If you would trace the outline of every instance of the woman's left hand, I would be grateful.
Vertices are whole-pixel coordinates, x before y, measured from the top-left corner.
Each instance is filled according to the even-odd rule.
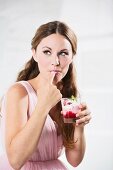
[[[80,107],[80,111],[76,114],[76,116],[78,119],[76,121],[76,126],[84,126],[90,122],[91,118],[91,113],[86,104],[85,103],[81,103],[79,107]]]

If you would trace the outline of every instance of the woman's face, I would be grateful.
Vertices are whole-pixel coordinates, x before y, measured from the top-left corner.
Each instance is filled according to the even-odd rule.
[[[48,74],[55,72],[54,82],[55,84],[59,82],[66,74],[69,68],[69,66],[72,61],[72,48],[70,42],[63,36],[59,34],[52,34],[47,37],[43,39],[42,40],[37,47],[36,52],[34,49],[32,50],[33,54],[33,56],[35,60],[38,64],[39,70],[40,70],[40,74],[43,78],[47,79]]]

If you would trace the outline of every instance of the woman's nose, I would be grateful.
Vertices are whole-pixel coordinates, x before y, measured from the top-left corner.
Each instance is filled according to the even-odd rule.
[[[52,58],[52,65],[59,66],[60,64],[60,62],[58,56],[56,56]]]

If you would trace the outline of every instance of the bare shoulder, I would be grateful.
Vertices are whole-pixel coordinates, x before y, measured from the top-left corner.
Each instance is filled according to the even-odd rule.
[[[25,88],[22,84],[18,83],[16,83],[12,85],[8,90],[6,96],[6,103],[5,107],[7,119],[7,124],[13,123],[13,125],[17,124],[17,122],[19,123],[18,127],[22,126],[26,123],[27,119],[28,103],[28,94]],[[21,120],[21,123],[18,121]]]
[[[11,97],[12,98],[13,97],[22,98],[28,95],[27,91],[23,85],[19,83],[17,83],[13,84],[8,90],[7,93],[7,97]]]

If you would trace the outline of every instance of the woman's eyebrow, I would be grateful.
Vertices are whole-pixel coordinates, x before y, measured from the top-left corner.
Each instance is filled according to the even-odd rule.
[[[70,50],[66,48],[62,49],[58,51],[61,52],[65,51],[69,52]],[[42,49],[45,48],[47,48],[52,51],[53,50],[49,47],[47,46],[43,46],[45,47],[42,47]]]
[[[61,49],[63,50],[59,50],[62,51],[70,51],[67,49]]]
[[[53,50],[49,47],[47,46],[45,46],[41,48],[48,48],[49,50]]]

